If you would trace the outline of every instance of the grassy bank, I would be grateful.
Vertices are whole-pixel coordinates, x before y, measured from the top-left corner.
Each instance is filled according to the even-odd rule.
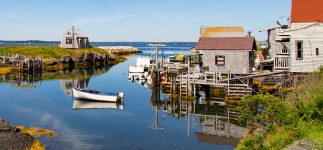
[[[80,49],[64,49],[57,46],[10,46],[8,47],[0,47],[0,55],[3,55],[4,53],[8,54],[8,53],[13,55],[16,54],[32,57],[42,57],[44,60],[59,59],[63,56],[66,55],[73,56],[77,56],[85,54],[94,53],[98,53],[106,55],[110,55],[111,54],[102,49],[94,47],[90,48]]]
[[[122,62],[127,59],[123,56],[128,54],[132,52],[126,53],[128,52],[122,52],[122,54],[112,54],[106,50],[94,47],[90,48],[80,49],[64,49],[57,46],[10,46],[6,47],[0,47],[0,55],[8,54],[13,55],[17,54],[29,57],[43,57],[43,71],[52,71],[61,70],[73,67],[74,68],[83,68],[89,66],[99,66],[103,64],[109,65],[113,65]],[[0,67],[0,74],[6,74],[12,72],[10,67]],[[73,63],[69,62],[72,57]],[[103,61],[107,59],[108,57],[108,61]],[[99,59],[93,59],[95,58],[101,58]]]
[[[73,56],[78,55],[84,53],[96,52],[109,55],[109,53],[101,49],[93,47],[92,48],[78,49],[67,49],[61,48],[57,46],[9,46],[7,47],[0,47],[0,54],[4,52],[14,54],[19,54],[27,56],[33,56],[31,57],[41,56],[44,58],[58,58],[63,55],[69,55]]]
[[[249,123],[247,124],[255,129],[250,132],[249,138],[242,140],[236,149],[282,149],[299,140],[306,140],[314,143],[315,148],[319,149],[323,149],[323,71],[307,75],[293,90],[280,98],[275,97],[269,94],[262,94],[244,98],[239,104],[238,110],[242,112],[242,114],[239,118],[240,122]]]

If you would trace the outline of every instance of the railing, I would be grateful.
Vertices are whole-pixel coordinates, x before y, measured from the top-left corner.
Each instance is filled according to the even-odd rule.
[[[290,56],[275,56],[274,63],[274,71],[283,70],[289,70],[290,66]]]

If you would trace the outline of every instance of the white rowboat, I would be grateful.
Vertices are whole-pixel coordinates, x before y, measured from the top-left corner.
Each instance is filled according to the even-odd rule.
[[[101,92],[93,90],[78,89],[74,88],[73,89],[73,96],[76,98],[81,99],[85,99],[97,101],[115,102],[122,99],[124,96],[124,94],[122,92],[118,93],[111,93]]]

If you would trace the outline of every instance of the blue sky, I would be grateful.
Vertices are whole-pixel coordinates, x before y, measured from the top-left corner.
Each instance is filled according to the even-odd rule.
[[[259,33],[259,30],[268,28],[275,25],[276,21],[286,22],[286,18],[290,17],[291,4],[291,0],[0,0],[0,40],[59,40],[65,31],[73,25],[84,30],[89,37],[91,41],[193,41],[197,41],[199,36],[199,29],[201,25],[212,26],[244,26],[246,31],[252,31],[254,36],[260,40],[265,39],[266,35],[263,33]]]

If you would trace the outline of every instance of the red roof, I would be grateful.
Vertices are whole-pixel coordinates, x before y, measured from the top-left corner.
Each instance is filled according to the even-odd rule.
[[[253,37],[209,37],[211,38],[205,37],[201,37],[198,42],[196,48],[196,50],[254,50],[256,46],[255,43],[255,38]]]
[[[318,22],[323,22],[323,0],[293,0],[292,3],[292,9],[291,22],[294,23],[299,23]]]

